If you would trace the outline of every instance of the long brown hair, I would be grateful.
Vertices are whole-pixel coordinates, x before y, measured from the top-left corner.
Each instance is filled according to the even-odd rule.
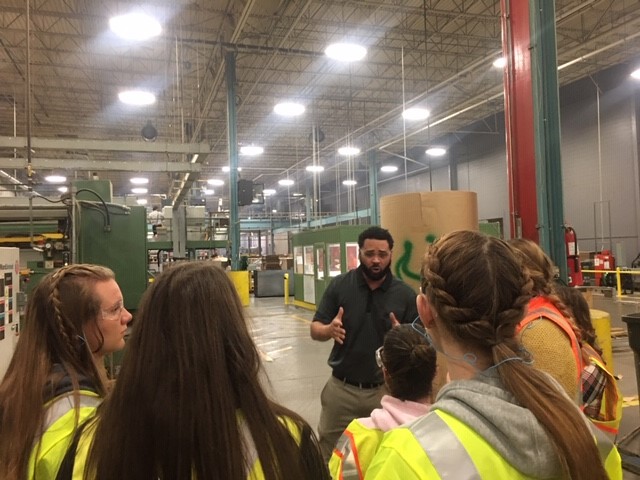
[[[114,279],[113,271],[105,267],[83,264],[78,264],[64,267],[44,277],[32,293],[27,304],[23,327],[13,356],[0,386],[0,479],[23,479],[27,477],[28,461],[34,444],[43,427],[45,410],[42,404],[49,399],[55,390],[57,382],[67,375],[73,387],[77,421],[79,401],[79,380],[81,376],[92,384],[96,392],[102,396],[105,392],[104,373],[95,362],[87,344],[84,332],[91,323],[96,323],[101,306],[100,300],[95,291],[95,283]],[[56,364],[62,367],[57,372],[53,368]]]
[[[519,257],[509,245],[502,240],[471,231],[458,231],[445,236],[431,246],[425,257],[422,270],[422,289],[449,334],[459,342],[485,352],[492,358],[505,388],[512,393],[520,404],[532,412],[548,433],[557,451],[566,474],[573,480],[588,480],[607,477],[596,444],[582,414],[568,397],[549,381],[547,376],[524,362],[513,361],[501,362],[520,355],[521,347],[515,336],[515,330],[522,317],[532,293],[533,283],[527,269],[523,266]]]
[[[206,262],[186,262],[174,265],[163,272],[144,294],[115,389],[100,408],[98,425],[85,472],[86,477],[129,479],[186,478],[238,480],[247,478],[251,443],[243,441],[243,428],[248,428],[266,479],[299,478],[326,478],[314,435],[301,417],[271,401],[263,391],[259,377],[261,366],[259,354],[249,332],[240,300],[233,284],[222,269]],[[284,417],[293,421],[303,433],[300,448],[283,422]]]

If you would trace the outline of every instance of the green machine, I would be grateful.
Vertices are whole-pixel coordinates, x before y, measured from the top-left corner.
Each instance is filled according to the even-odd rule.
[[[77,190],[77,204],[74,221],[74,230],[76,237],[76,249],[75,262],[80,263],[91,263],[107,266],[113,270],[123,294],[125,309],[136,310],[147,285],[147,252],[146,237],[147,233],[146,210],[143,206],[124,206],[111,203],[111,183],[106,181],[83,181],[73,183]]]

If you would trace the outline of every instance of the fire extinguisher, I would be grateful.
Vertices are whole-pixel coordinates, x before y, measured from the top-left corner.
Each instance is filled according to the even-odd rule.
[[[570,226],[564,225],[565,235],[565,241],[569,279],[569,286],[579,286],[583,285],[583,276],[582,274],[579,256],[577,235],[574,229]]]

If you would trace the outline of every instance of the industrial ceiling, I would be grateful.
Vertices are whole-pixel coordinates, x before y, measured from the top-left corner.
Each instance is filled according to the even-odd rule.
[[[185,198],[202,189],[210,178],[224,179],[225,187],[212,187],[228,206],[229,175],[221,169],[229,164],[225,54],[235,52],[235,98],[238,144],[263,146],[262,156],[239,156],[240,176],[277,190],[279,196],[301,191],[312,174],[304,169],[313,163],[325,166],[321,184],[341,188],[342,178],[359,176],[373,157],[380,164],[395,160],[400,172],[428,164],[423,151],[447,134],[463,131],[469,126],[492,117],[503,110],[503,71],[491,65],[501,54],[501,2],[492,0],[235,0],[155,0],[144,3],[122,0],[2,0],[0,14],[0,184],[20,196],[30,188],[46,196],[58,193],[42,179],[53,170],[71,178],[111,179],[116,195],[131,195],[131,176],[149,176],[148,203]],[[561,86],[615,64],[628,63],[630,68],[640,49],[640,0],[556,0],[559,78]],[[122,40],[109,30],[109,18],[136,10],[155,16],[163,27],[160,36],[137,42]],[[335,41],[357,42],[369,49],[363,61],[345,64],[329,59],[323,50]],[[156,94],[157,101],[149,106],[127,107],[118,100],[119,91],[131,88],[145,88]],[[273,113],[275,103],[291,99],[305,104],[305,114],[288,120]],[[425,106],[432,113],[426,121],[407,121],[400,116],[405,106]],[[140,133],[148,121],[157,129],[157,140],[145,143]],[[336,149],[348,144],[362,149],[358,157],[346,159]],[[281,187],[276,182],[286,177],[295,181],[291,187]]]

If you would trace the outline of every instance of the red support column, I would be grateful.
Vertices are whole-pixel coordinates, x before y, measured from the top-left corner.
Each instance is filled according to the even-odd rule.
[[[503,53],[507,63],[504,71],[505,99],[505,118],[507,157],[507,170],[509,185],[509,202],[511,237],[520,236],[538,242],[537,222],[538,224],[536,189],[536,168],[534,130],[534,118],[530,47],[531,43],[529,5],[529,0],[501,0],[501,13]]]

